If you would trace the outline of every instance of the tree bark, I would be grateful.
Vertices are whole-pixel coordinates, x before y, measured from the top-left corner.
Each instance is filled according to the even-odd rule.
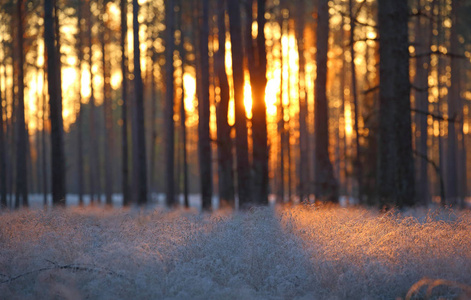
[[[134,65],[135,103],[137,127],[137,143],[136,147],[137,163],[137,180],[138,184],[137,189],[137,202],[141,205],[147,203],[147,181],[146,158],[145,136],[144,119],[143,88],[140,61],[139,38],[139,20],[138,22],[139,5],[137,0],[133,0],[133,33],[134,39],[133,43],[134,57]]]
[[[237,172],[238,186],[239,208],[245,208],[251,203],[250,186],[250,168],[248,151],[247,128],[247,123],[244,102],[244,81],[243,58],[242,29],[239,1],[228,1],[228,6],[231,42],[232,64],[234,88],[235,120],[236,138]]]
[[[379,111],[379,136],[378,191],[380,203],[384,205],[411,206],[414,202],[415,195],[414,178],[414,169],[412,153],[410,102],[408,20],[409,14],[407,0],[378,0],[378,14],[380,39],[380,88]]]
[[[209,80],[209,58],[208,54],[209,18],[209,0],[203,0],[202,14],[200,18],[200,42],[201,80],[201,87],[202,97],[198,99],[198,111],[199,117],[198,128],[199,140],[198,138],[199,154],[200,178],[200,184],[202,196],[202,206],[203,210],[211,210],[212,186],[212,162],[209,121],[210,121]]]
[[[122,87],[121,95],[122,99],[121,111],[122,125],[121,131],[122,141],[121,145],[122,149],[122,182],[123,206],[128,206],[130,198],[129,177],[129,162],[128,139],[128,120],[127,116],[128,94],[128,86],[127,75],[128,71],[126,50],[127,32],[127,0],[120,0],[120,8],[121,12],[120,17],[121,32],[120,37],[121,59]]]
[[[78,54],[79,86],[78,101],[77,122],[77,139],[78,155],[77,159],[78,177],[78,183],[79,205],[83,206],[83,196],[84,176],[83,172],[84,168],[83,147],[83,118],[82,99],[81,90],[82,72],[83,50],[83,43],[82,20],[82,5],[80,1],[77,8],[78,22],[78,42],[77,46]]]
[[[334,175],[332,164],[329,157],[328,147],[329,141],[328,118],[328,103],[326,94],[327,74],[327,59],[328,47],[329,25],[329,11],[328,4],[329,0],[320,0],[318,8],[317,21],[317,51],[316,55],[317,67],[317,76],[315,82],[315,174],[315,190],[316,200],[338,202],[338,185]]]
[[[65,174],[65,159],[63,137],[62,99],[61,90],[58,85],[60,85],[60,71],[58,63],[59,58],[58,56],[59,52],[56,47],[55,43],[53,9],[53,0],[45,0],[44,9],[45,7],[45,43],[47,55],[48,79],[48,87],[50,112],[51,128],[52,170],[52,196],[54,205],[65,205],[66,185]]]
[[[4,110],[2,96],[1,79],[0,81],[0,210],[6,208],[7,208],[7,197],[6,166],[6,154],[5,143],[4,126],[3,115],[4,117],[3,108]]]
[[[174,0],[168,0],[166,3],[166,14],[165,18],[166,26],[166,47],[165,51],[166,55],[165,65],[166,75],[166,90],[165,113],[165,130],[166,134],[165,137],[166,143],[165,147],[166,157],[166,202],[169,207],[176,205],[174,190],[175,186],[174,177],[174,142],[175,138],[174,136],[175,126],[173,118],[174,112],[174,75],[173,54],[175,46],[174,43],[174,9],[175,5]]]
[[[219,83],[220,93],[220,100],[217,107],[217,129],[218,151],[218,176],[219,198],[222,206],[227,205],[231,207],[235,207],[234,196],[234,182],[233,159],[232,149],[231,128],[228,122],[228,115],[230,95],[228,80],[225,68],[225,47],[226,37],[225,14],[225,0],[220,0],[217,7],[218,13],[217,17],[218,33],[218,40],[219,48],[215,56],[214,64]]]

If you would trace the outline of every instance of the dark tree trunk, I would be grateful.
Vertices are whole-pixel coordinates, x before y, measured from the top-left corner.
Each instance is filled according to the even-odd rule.
[[[299,98],[299,146],[300,150],[299,167],[299,195],[300,201],[307,201],[309,197],[309,185],[310,181],[309,176],[310,176],[309,167],[309,146],[307,122],[308,113],[306,88],[305,79],[304,35],[304,18],[305,8],[302,0],[300,2],[297,9],[296,32],[296,36],[298,49],[299,65],[299,76],[298,80]]]
[[[233,159],[232,149],[231,128],[228,122],[228,116],[230,93],[227,75],[225,68],[225,45],[226,37],[225,14],[225,0],[220,0],[217,7],[218,13],[217,26],[218,24],[218,42],[219,48],[214,60],[215,72],[218,79],[220,91],[220,100],[217,107],[217,129],[218,151],[218,180],[219,198],[222,205],[226,204],[231,207],[235,207],[234,196],[234,182]]]
[[[187,209],[189,206],[189,193],[188,170],[187,147],[187,143],[186,118],[185,103],[184,78],[184,70],[186,59],[186,53],[184,45],[185,38],[184,34],[183,25],[183,11],[182,0],[180,2],[180,14],[179,23],[181,35],[181,38],[178,51],[179,51],[182,62],[181,67],[181,81],[182,85],[180,108],[180,124],[182,145],[183,173],[183,187],[184,205]],[[222,3],[225,1],[221,1],[217,3]]]
[[[77,47],[78,53],[79,85],[78,109],[77,114],[77,139],[78,155],[77,159],[78,177],[78,183],[79,205],[82,206],[83,204],[83,196],[84,176],[83,172],[84,168],[83,149],[83,116],[82,103],[81,86],[82,72],[81,72],[83,57],[83,40],[82,23],[81,25],[82,17],[82,5],[79,1],[78,12],[78,43]]]
[[[208,54],[209,18],[209,0],[204,0],[199,24],[200,32],[200,56],[199,54],[201,65],[201,98],[198,98],[198,111],[199,117],[198,128],[199,140],[198,138],[199,154],[200,178],[200,185],[202,196],[202,206],[203,210],[211,210],[212,186],[212,170],[210,132],[209,123],[210,119],[209,82],[209,58]]]
[[[264,30],[266,21],[265,18],[265,0],[257,0],[257,21],[258,27],[257,38],[255,47],[252,39],[251,26],[246,26],[247,36],[247,45],[248,43],[247,56],[253,61],[249,63],[249,67],[252,91],[252,96],[253,102],[252,107],[253,157],[253,201],[260,204],[268,204],[268,148],[267,127],[266,114],[265,91],[267,82],[266,75],[266,56],[265,35]],[[247,19],[251,21],[252,7],[252,1],[248,1]]]
[[[4,117],[3,110],[3,103],[1,91],[2,91],[1,84],[1,79],[0,82],[0,210],[7,207],[7,197],[6,166],[6,156],[4,128],[3,115]]]
[[[230,27],[232,62],[234,89],[235,119],[236,139],[237,170],[238,186],[239,207],[244,208],[251,202],[250,191],[250,168],[248,151],[247,130],[247,123],[244,102],[244,83],[243,56],[242,29],[239,1],[228,1],[229,22]]]
[[[279,23],[281,32],[279,41],[280,53],[280,64],[281,62],[280,71],[280,95],[278,111],[278,121],[279,145],[280,152],[279,155],[279,165],[280,171],[278,189],[278,196],[277,200],[280,204],[284,202],[285,188],[285,168],[284,164],[285,134],[284,107],[283,100],[283,74],[284,62],[283,55],[284,55],[282,42],[284,30],[284,23],[285,25],[283,14],[280,7],[279,18]]]
[[[461,124],[458,122],[448,122],[447,156],[447,165],[446,169],[447,173],[446,180],[446,202],[450,205],[459,205],[458,183],[459,185],[457,160],[459,156],[457,144],[457,125]],[[458,108],[460,101],[460,59],[456,57],[451,57],[451,76],[450,80],[451,84],[448,97],[448,115],[450,118],[457,119],[459,113]],[[457,31],[458,13],[460,6],[460,0],[452,0],[452,26],[450,32],[450,49],[451,53],[456,54],[459,52],[458,35]]]
[[[90,192],[91,204],[97,199],[99,202],[101,191],[100,163],[99,154],[98,139],[96,131],[97,126],[96,115],[96,102],[94,92],[94,74],[92,70],[93,63],[92,58],[92,47],[93,43],[92,30],[93,25],[92,21],[91,0],[88,0],[88,46],[89,50],[88,55],[88,60],[90,71],[90,98],[89,102],[90,108],[90,128],[89,151],[89,166]]]
[[[317,200],[326,201],[338,202],[338,186],[334,174],[332,164],[329,157],[328,146],[329,141],[328,118],[328,103],[326,94],[327,74],[327,59],[328,47],[329,25],[329,9],[328,4],[329,0],[320,0],[318,8],[317,31],[317,51],[316,55],[317,67],[317,76],[315,82],[315,174],[315,194]]]
[[[379,139],[378,188],[380,203],[386,205],[408,206],[414,204],[415,193],[414,188],[414,168],[412,154],[411,119],[410,110],[409,54],[408,29],[408,9],[407,0],[378,0],[378,13],[380,40],[380,88],[379,111]]]
[[[427,144],[428,132],[427,115],[429,107],[428,99],[429,95],[428,89],[429,89],[428,81],[430,60],[430,55],[422,56],[430,50],[430,37],[434,25],[427,20],[427,23],[423,22],[427,19],[416,17],[415,32],[416,41],[415,45],[416,61],[416,74],[414,78],[414,85],[416,86],[415,95],[415,103],[416,109],[423,113],[416,113],[417,124],[420,134],[419,138],[416,142],[416,149],[420,157],[418,157],[418,180],[417,203],[424,205],[427,203],[430,196],[429,191],[428,161],[422,158],[428,154],[428,148]],[[422,8],[422,2],[418,0],[418,6]],[[428,34],[426,29],[430,28],[430,33]],[[431,27],[426,25],[431,25]]]
[[[44,208],[47,206],[48,186],[47,160],[46,133],[46,107],[47,109],[45,89],[43,87],[42,104],[42,124],[41,139],[42,169],[43,203]],[[43,81],[45,84],[46,80],[46,69],[44,65],[43,70],[44,74]]]
[[[121,107],[122,129],[121,128],[122,142],[121,146],[122,148],[122,182],[123,204],[125,206],[129,204],[130,197],[129,184],[129,163],[128,142],[127,107],[128,103],[127,66],[126,46],[127,28],[127,0],[120,0],[120,5],[121,13],[120,17],[121,25],[120,43],[121,53],[121,61],[122,83],[122,103]]]
[[[134,82],[135,86],[134,90],[135,96],[135,103],[137,127],[137,143],[136,147],[137,163],[137,192],[137,201],[139,204],[143,204],[147,203],[147,181],[146,156],[144,118],[143,87],[141,72],[140,61],[139,38],[139,20],[138,22],[139,5],[137,0],[133,0],[133,32],[134,40],[133,44],[134,56]]]
[[[58,62],[59,58],[58,56],[59,52],[56,47],[55,42],[53,10],[53,0],[45,0],[45,18],[44,22],[45,26],[45,43],[47,55],[48,81],[49,104],[50,108],[51,132],[52,176],[52,196],[54,205],[65,205],[66,186],[65,175],[65,161],[63,135],[62,100],[60,85],[60,71]]]
[[[175,46],[174,45],[174,6],[175,8],[174,0],[168,0],[166,4],[166,15],[165,19],[166,25],[166,47],[165,51],[166,55],[165,65],[166,75],[166,90],[165,113],[165,130],[166,134],[165,138],[166,142],[165,148],[166,156],[166,202],[168,207],[175,206],[175,197],[174,190],[175,186],[174,179],[174,136],[175,126],[173,118],[174,112],[174,75],[173,54]]]
[[[104,123],[104,148],[105,188],[105,200],[107,205],[112,205],[113,172],[112,167],[112,161],[111,152],[113,148],[113,127],[111,98],[110,85],[110,78],[108,62],[108,54],[106,50],[107,34],[107,25],[103,19],[102,21],[102,26],[100,34],[102,57],[103,87],[103,108],[105,125]],[[106,3],[104,0],[103,4],[103,15],[106,11]]]
[[[17,147],[16,152],[17,152],[16,159],[16,180],[15,203],[15,208],[18,208],[22,204],[26,206],[28,205],[27,165],[27,152],[28,134],[26,130],[25,115],[24,84],[24,47],[23,43],[24,25],[24,18],[23,14],[24,8],[24,2],[20,0],[17,3],[17,31],[18,71],[17,75],[18,93],[18,103],[16,124],[17,126],[17,134],[16,143]]]

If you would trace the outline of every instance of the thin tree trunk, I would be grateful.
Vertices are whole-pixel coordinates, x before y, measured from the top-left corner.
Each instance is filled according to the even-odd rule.
[[[78,174],[78,183],[79,205],[83,207],[83,196],[84,176],[83,171],[84,167],[83,150],[83,120],[82,99],[81,90],[82,72],[83,50],[83,42],[82,23],[81,25],[82,17],[82,5],[79,1],[78,12],[78,46],[77,44],[78,52],[78,59],[79,81],[78,85],[79,87],[78,105],[77,120],[77,138],[78,156],[77,160]]]
[[[283,70],[284,66],[283,47],[283,41],[284,19],[282,11],[280,7],[280,16],[279,23],[281,32],[279,41],[280,45],[280,95],[278,111],[278,126],[279,140],[280,154],[279,161],[280,175],[278,203],[284,203],[285,185],[285,169],[284,164],[285,132],[284,110],[283,97]]]
[[[459,154],[457,144],[457,130],[456,126],[460,122],[448,122],[447,157],[447,195],[447,204],[451,205],[455,205],[459,204],[459,200],[458,185],[459,187],[457,160],[459,158]],[[450,80],[451,84],[448,97],[448,116],[453,119],[457,118],[459,113],[458,108],[460,101],[460,60],[456,57],[451,57],[451,76]],[[460,0],[452,0],[452,10],[451,14],[452,18],[452,26],[450,32],[450,49],[451,53],[456,54],[459,52],[458,35],[457,31],[458,13],[460,6]]]
[[[361,150],[360,145],[359,122],[359,104],[357,92],[356,79],[356,68],[354,60],[355,60],[354,41],[355,25],[353,11],[353,1],[349,0],[350,29],[350,40],[351,66],[351,79],[352,93],[354,108],[354,123],[356,150],[356,161],[355,166],[357,179],[358,189],[358,199],[360,203],[363,203],[363,195],[362,191],[363,187],[362,180],[363,175],[362,173]]]
[[[94,92],[94,74],[92,70],[93,64],[92,55],[92,47],[93,43],[92,34],[92,23],[91,0],[88,0],[88,46],[89,50],[88,57],[88,62],[90,70],[90,98],[89,102],[90,108],[90,128],[89,151],[89,164],[90,176],[89,174],[90,182],[90,192],[91,204],[96,200],[100,201],[101,187],[100,180],[101,182],[100,171],[100,162],[98,144],[98,138],[96,132],[97,128],[96,113],[96,102]]]
[[[0,77],[0,210],[6,208],[7,208],[7,197],[6,166],[6,155],[5,142],[3,115],[4,116],[3,110],[3,106],[1,82],[2,82]]]
[[[107,35],[107,25],[103,19],[102,21],[102,26],[100,34],[102,57],[103,87],[103,98],[104,128],[104,139],[105,181],[105,197],[106,205],[112,205],[112,197],[113,179],[111,150],[113,149],[112,141],[113,135],[113,128],[112,111],[110,95],[110,79],[108,67],[108,58],[106,49]],[[103,16],[106,11],[106,2],[103,0],[103,12]]]
[[[140,205],[147,203],[147,181],[146,158],[145,136],[144,119],[143,87],[140,62],[139,37],[139,20],[138,22],[139,5],[137,0],[133,0],[133,32],[134,40],[133,44],[134,56],[134,77],[135,91],[134,89],[136,103],[135,103],[137,122],[137,150],[137,174],[138,178],[137,195],[137,201]]]
[[[218,171],[219,197],[221,205],[227,205],[231,207],[235,207],[234,194],[234,182],[233,159],[232,149],[231,128],[228,122],[228,115],[230,95],[228,80],[225,68],[225,47],[226,37],[225,14],[225,0],[217,1],[217,7],[218,13],[217,17],[218,33],[218,42],[219,48],[214,60],[215,72],[218,77],[220,92],[220,101],[217,107],[217,129],[218,151]]]
[[[18,104],[16,124],[17,126],[17,137],[16,141],[17,145],[16,168],[16,179],[15,208],[18,208],[22,204],[28,207],[28,196],[27,173],[27,153],[28,133],[26,132],[25,113],[24,86],[24,47],[23,43],[24,25],[24,16],[23,18],[24,5],[23,1],[19,0],[17,3],[17,34],[18,68],[17,78],[18,88]]]
[[[43,197],[43,206],[45,207],[47,206],[48,184],[47,160],[46,133],[46,111],[47,107],[45,90],[43,84],[42,107],[42,129],[41,133],[42,163],[42,175]],[[43,82],[46,83],[46,68],[44,64],[43,71]]]
[[[315,168],[315,187],[317,200],[325,201],[338,202],[338,185],[334,175],[332,164],[329,157],[328,146],[329,141],[328,118],[328,103],[326,94],[327,76],[327,57],[328,47],[329,25],[329,11],[328,4],[329,0],[320,0],[318,8],[317,33],[317,51],[316,55],[317,69],[317,74],[315,82]]]
[[[244,102],[244,76],[243,63],[242,28],[239,3],[236,1],[228,1],[229,22],[230,26],[232,62],[234,89],[235,119],[236,137],[237,172],[238,180],[238,187],[239,207],[244,208],[251,202],[250,191],[250,168],[248,151],[247,128],[247,123]]]
[[[300,150],[299,167],[299,197],[301,202],[309,200],[309,186],[310,178],[309,163],[307,163],[309,160],[309,147],[307,121],[308,114],[305,78],[304,35],[304,28],[305,24],[304,19],[305,8],[301,0],[297,9],[296,32],[299,62],[299,76],[298,80],[299,98],[299,146]]]
[[[122,151],[122,182],[123,204],[125,206],[129,204],[130,197],[129,182],[129,164],[128,141],[128,131],[127,104],[128,94],[127,67],[126,45],[127,29],[127,0],[120,0],[120,6],[121,12],[120,18],[121,24],[120,44],[121,52],[121,62],[122,84],[122,103],[121,108],[122,128],[121,132],[122,138],[122,145],[121,143]]]
[[[165,51],[166,55],[165,65],[166,73],[166,91],[165,114],[165,120],[166,144],[165,148],[166,156],[166,202],[169,207],[176,205],[174,190],[175,185],[174,180],[174,136],[175,126],[173,118],[174,112],[174,68],[173,63],[174,41],[174,6],[175,8],[174,0],[168,0],[166,4],[166,15],[165,19],[166,25],[166,47]]]

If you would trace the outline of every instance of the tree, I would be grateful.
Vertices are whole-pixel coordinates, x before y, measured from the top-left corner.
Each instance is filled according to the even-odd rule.
[[[0,209],[7,207],[7,192],[6,187],[7,189],[6,174],[6,151],[5,146],[4,123],[3,116],[4,118],[3,107],[3,102],[1,90],[2,90],[1,85],[1,80],[0,82]]]
[[[147,203],[147,181],[146,158],[144,119],[143,89],[143,85],[141,73],[139,41],[139,20],[138,22],[139,5],[137,0],[133,0],[133,32],[134,70],[134,82],[135,86],[134,90],[135,96],[135,103],[137,127],[136,135],[137,133],[137,143],[136,147],[137,163],[136,167],[137,169],[137,188],[136,195],[138,204],[143,204]]]
[[[225,47],[226,37],[225,14],[225,0],[217,1],[217,10],[218,42],[219,48],[215,55],[214,62],[215,72],[217,76],[220,90],[220,100],[217,106],[217,129],[218,151],[218,182],[219,198],[221,203],[234,207],[234,181],[233,162],[231,128],[228,122],[228,116],[230,93],[227,75],[225,68]]]
[[[77,139],[78,155],[77,159],[78,175],[78,182],[79,204],[83,206],[83,196],[84,176],[83,172],[84,168],[83,141],[83,109],[82,104],[81,83],[82,75],[83,47],[82,17],[82,3],[79,1],[77,10],[78,22],[78,42],[77,44],[78,56],[79,84],[78,106],[77,115]]]
[[[407,0],[378,0],[378,9],[379,30],[380,38],[380,68],[379,123],[379,146],[378,153],[379,157],[378,170],[378,194],[381,205],[387,205],[408,206],[414,204],[415,191],[414,184],[414,167],[412,155],[412,148],[410,102],[409,62],[408,19],[409,12]]]
[[[253,113],[252,119],[253,141],[253,183],[254,201],[260,204],[268,204],[268,148],[267,125],[265,95],[265,90],[267,82],[266,74],[267,66],[265,39],[265,4],[266,0],[257,0],[257,20],[258,28],[256,44],[254,48],[251,31],[251,26],[245,29],[248,31],[248,38],[247,42],[249,46],[248,52],[253,52],[247,56],[254,61],[249,63],[249,67],[253,99],[252,109]],[[247,1],[250,6],[250,15],[252,12],[252,1]]]
[[[250,192],[250,168],[248,151],[247,128],[247,124],[244,103],[243,99],[244,95],[244,89],[243,50],[240,8],[238,1],[228,1],[228,7],[231,43],[232,63],[234,87],[235,121],[236,139],[237,173],[239,207],[243,208],[249,205],[251,201]]]
[[[327,59],[328,47],[329,25],[329,9],[328,4],[329,0],[320,0],[318,5],[317,22],[317,51],[316,55],[317,69],[317,76],[315,82],[315,107],[314,109],[315,115],[315,193],[316,199],[324,201],[326,200],[334,202],[338,202],[338,186],[334,174],[332,164],[329,157],[328,146],[329,141],[328,118],[328,103],[326,94],[327,76]]]
[[[165,18],[166,28],[166,58],[165,62],[166,80],[165,123],[165,128],[166,132],[165,139],[166,143],[165,147],[166,157],[166,198],[167,206],[174,206],[175,202],[174,187],[175,187],[174,178],[174,127],[175,125],[173,120],[174,110],[174,67],[173,63],[174,41],[174,9],[175,5],[174,0],[169,0],[166,4],[166,14]]]
[[[27,165],[27,152],[28,134],[26,129],[25,114],[24,83],[24,44],[23,40],[24,28],[24,18],[23,14],[24,10],[24,2],[20,0],[17,3],[17,31],[18,67],[17,79],[18,85],[18,103],[16,124],[17,126],[17,153],[16,160],[17,158],[16,171],[16,185],[15,208],[19,207],[21,203],[26,206],[28,205]]]
[[[127,118],[127,100],[128,96],[127,75],[127,64],[126,47],[127,25],[127,0],[120,0],[120,31],[121,64],[122,82],[122,103],[121,107],[122,129],[121,133],[122,135],[122,183],[123,205],[128,205],[130,196],[129,189],[129,167],[128,140],[128,136],[127,129],[128,131]]]
[[[66,186],[65,171],[65,159],[63,139],[62,97],[59,86],[60,84],[60,71],[58,61],[58,51],[55,44],[54,22],[53,13],[53,0],[45,0],[44,8],[45,10],[44,24],[45,28],[45,42],[47,57],[48,87],[51,127],[52,173],[52,196],[54,205],[65,205]]]
[[[198,133],[199,137],[198,141],[199,151],[200,182],[202,197],[202,208],[205,210],[211,210],[212,186],[212,172],[210,131],[209,124],[210,119],[209,82],[209,58],[208,54],[209,18],[209,0],[204,0],[202,3],[202,14],[200,18],[200,45],[201,78],[201,98],[199,98],[198,107],[199,120],[198,125]]]

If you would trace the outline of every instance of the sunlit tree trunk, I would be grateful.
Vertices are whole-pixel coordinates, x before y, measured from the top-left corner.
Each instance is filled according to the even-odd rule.
[[[137,143],[136,147],[137,163],[136,167],[137,169],[137,188],[136,195],[138,204],[143,204],[147,203],[147,182],[146,159],[145,134],[144,123],[143,85],[141,74],[139,40],[139,20],[138,22],[139,5],[137,0],[133,0],[133,35],[134,39],[133,43],[134,59],[134,82],[135,86],[134,90],[137,127],[136,135],[137,133]]]
[[[166,3],[166,14],[165,18],[166,28],[166,47],[165,51],[166,55],[165,65],[166,75],[166,85],[165,118],[165,138],[166,146],[165,144],[166,166],[166,198],[167,206],[173,206],[176,204],[174,190],[175,185],[174,180],[174,136],[175,126],[173,118],[174,112],[174,75],[173,54],[175,46],[174,45],[174,9],[175,5],[174,0],[168,0]]]
[[[209,0],[204,0],[202,3],[202,13],[199,24],[200,32],[200,44],[200,54],[199,56],[201,64],[201,96],[198,100],[198,111],[199,117],[198,128],[199,140],[198,138],[199,154],[200,178],[200,184],[202,196],[202,206],[203,210],[211,210],[212,187],[211,152],[209,121],[210,120],[209,81],[209,59],[208,55],[209,17]]]
[[[430,60],[430,55],[422,55],[429,51],[430,47],[430,36],[427,32],[429,22],[424,22],[425,18],[417,17],[415,25],[415,33],[416,41],[415,45],[416,61],[416,70],[414,79],[415,91],[415,103],[416,109],[420,111],[416,115],[418,131],[420,132],[420,135],[416,142],[416,149],[420,156],[418,158],[418,179],[417,202],[419,204],[427,204],[429,197],[429,190],[428,186],[429,182],[428,169],[428,163],[422,156],[427,156],[428,150],[427,142],[428,134],[428,126],[427,121],[428,103],[429,91],[428,79]],[[418,6],[422,8],[422,2],[418,0]]]
[[[248,151],[247,130],[247,124],[244,103],[244,81],[243,58],[242,33],[242,28],[239,1],[228,1],[228,7],[231,41],[232,63],[234,87],[235,118],[236,140],[237,169],[238,187],[239,207],[244,208],[251,202],[250,191],[250,168]]]
[[[360,141],[359,126],[359,104],[357,92],[356,72],[355,59],[354,41],[355,25],[353,11],[353,1],[349,0],[350,29],[350,47],[351,61],[350,59],[351,67],[351,81],[352,93],[354,108],[354,119],[355,141],[356,154],[355,163],[355,171],[357,179],[358,189],[358,200],[363,203],[362,191],[363,187],[362,180],[363,174],[362,170],[361,155]]]
[[[24,25],[24,18],[23,14],[24,8],[24,4],[22,0],[17,1],[17,47],[18,55],[17,53],[18,63],[17,81],[18,87],[18,104],[16,122],[17,130],[16,143],[17,146],[16,151],[17,152],[16,159],[16,180],[15,203],[15,208],[18,208],[22,204],[27,206],[28,202],[27,168],[27,153],[28,133],[26,132],[25,113],[24,86],[24,47],[23,43]]]
[[[42,179],[43,201],[43,206],[46,207],[47,205],[47,199],[49,187],[48,182],[47,162],[46,131],[46,111],[47,107],[46,100],[46,91],[43,86],[42,105],[42,125],[41,138],[42,170]],[[46,68],[47,67],[43,66],[43,82],[46,83]]]
[[[407,0],[378,0],[378,13],[380,40],[380,89],[379,112],[379,143],[378,186],[379,198],[382,205],[389,205],[408,206],[414,204],[415,197],[414,182],[414,168],[412,154],[411,119],[410,110],[409,54],[408,29],[408,17],[409,13]]]
[[[304,17],[305,9],[304,2],[300,1],[297,8],[296,31],[297,44],[298,48],[299,66],[298,88],[299,92],[299,146],[300,150],[299,167],[299,197],[301,202],[308,200],[309,194],[309,189],[308,189],[310,180],[309,163],[309,147],[307,121],[308,114],[307,99],[305,78],[304,35],[304,30],[305,26]]]
[[[82,99],[81,90],[82,72],[83,50],[83,46],[82,19],[82,5],[80,1],[77,8],[78,22],[78,45],[77,43],[79,81],[78,85],[79,87],[78,98],[77,121],[77,139],[78,155],[77,159],[78,177],[78,185],[79,205],[83,205],[83,196],[84,176],[83,171],[84,167],[83,150],[83,118]]]
[[[278,123],[277,125],[279,137],[279,165],[280,171],[279,175],[278,194],[277,202],[282,203],[284,202],[285,188],[285,162],[284,158],[285,154],[285,123],[284,118],[283,89],[283,74],[284,62],[283,41],[284,26],[285,22],[282,9],[280,6],[279,17],[279,24],[281,32],[279,42],[279,47],[280,51],[279,55],[280,59],[280,93],[278,110]]]
[[[220,92],[220,100],[217,107],[217,129],[218,151],[218,168],[219,198],[221,203],[234,207],[234,183],[233,160],[232,150],[231,129],[228,122],[229,99],[230,95],[227,75],[225,68],[225,45],[226,37],[225,14],[225,0],[220,0],[217,6],[218,13],[217,17],[218,33],[218,41],[219,47],[218,51],[215,55],[214,65],[219,84]]]
[[[121,66],[122,79],[121,92],[122,101],[121,110],[122,127],[121,130],[122,142],[121,140],[122,156],[121,168],[122,176],[122,183],[123,205],[128,205],[130,200],[129,179],[129,162],[128,139],[128,121],[127,114],[128,98],[127,61],[127,43],[126,45],[127,37],[127,0],[120,0],[120,30]]]
[[[446,178],[447,182],[446,195],[446,202],[450,205],[457,205],[459,202],[458,185],[459,187],[457,160],[459,156],[457,144],[457,126],[461,123],[453,121],[454,122],[448,122],[447,157],[447,174]],[[459,112],[458,110],[460,101],[460,65],[461,63],[459,58],[452,56],[451,59],[451,76],[450,80],[451,84],[448,97],[448,115],[450,118],[458,120]],[[452,26],[450,32],[450,52],[455,55],[459,53],[458,44],[457,24],[458,20],[458,11],[460,8],[460,0],[452,0]]]
[[[327,59],[328,47],[329,25],[329,9],[328,4],[329,0],[319,0],[317,19],[317,51],[316,55],[317,69],[317,74],[315,82],[315,151],[315,192],[316,200],[338,202],[338,186],[334,174],[332,164],[329,157],[328,146],[329,141],[328,118],[328,102],[326,94],[327,76]]]

